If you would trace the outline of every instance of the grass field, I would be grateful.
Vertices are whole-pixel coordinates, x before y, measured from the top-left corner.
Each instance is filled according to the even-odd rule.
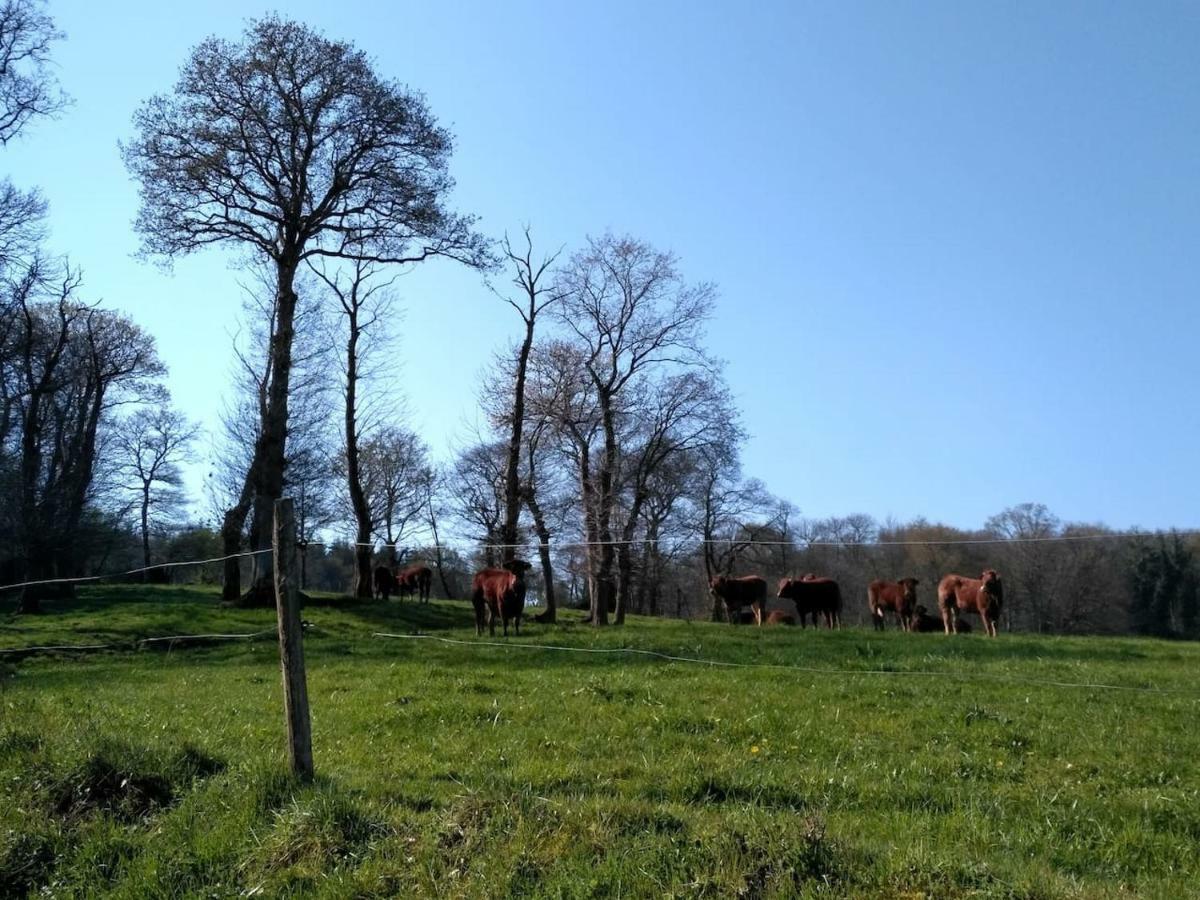
[[[323,599],[304,610],[318,782],[302,788],[285,777],[278,651],[272,641],[0,659],[0,897],[448,896],[648,897],[655,896],[1200,897],[1200,646],[1128,639],[910,635],[847,630],[835,633],[644,620],[598,633],[584,625],[528,626],[519,640],[586,648],[633,647],[734,662],[828,670],[715,667],[636,656],[474,646],[372,637],[372,631],[423,632],[476,643],[466,604],[388,605]],[[198,588],[87,588],[73,604],[39,617],[0,619],[0,649],[38,644],[117,643],[155,635],[270,629],[273,612],[220,610],[214,594]],[[1061,686],[1048,682],[1100,683],[1154,691]]]

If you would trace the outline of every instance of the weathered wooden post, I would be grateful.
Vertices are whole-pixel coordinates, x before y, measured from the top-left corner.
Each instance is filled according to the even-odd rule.
[[[280,655],[289,755],[293,774],[304,782],[313,779],[312,741],[303,647],[303,638],[299,602],[297,555],[293,501],[288,497],[274,502],[274,574]]]

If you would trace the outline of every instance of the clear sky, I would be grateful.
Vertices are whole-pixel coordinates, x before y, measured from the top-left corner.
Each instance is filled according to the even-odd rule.
[[[1012,503],[1040,500],[1066,519],[1146,526],[1199,526],[1200,353],[1200,6],[1193,3],[591,3],[407,3],[295,2],[277,9],[369,51],[381,72],[424,91],[435,114],[456,133],[456,204],[495,236],[529,221],[544,244],[578,246],[588,233],[624,231],[676,252],[689,278],[717,282],[722,296],[710,333],[751,434],[745,468],[813,517],[858,511],[971,526]],[[74,108],[0,153],[0,165],[19,185],[40,185],[51,202],[52,243],[85,267],[89,295],[128,312],[157,338],[178,404],[211,426],[227,381],[239,292],[226,255],[210,250],[165,271],[134,259],[136,192],[116,148],[140,100],[170,88],[189,48],[211,32],[235,38],[247,16],[271,10],[246,3],[96,3],[52,0],[49,9],[69,36],[54,53]],[[481,365],[519,323],[475,276],[435,262],[401,278],[404,341],[396,362],[413,420],[439,456],[465,437]]]

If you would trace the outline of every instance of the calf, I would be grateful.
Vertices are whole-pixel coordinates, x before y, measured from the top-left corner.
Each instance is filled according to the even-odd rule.
[[[723,602],[729,622],[737,624],[737,612],[744,606],[750,606],[753,612],[755,624],[762,626],[762,614],[766,598],[766,580],[757,576],[746,576],[740,577],[716,576],[710,580],[710,594]]]
[[[472,602],[474,607],[477,635],[482,635],[486,612],[490,635],[495,636],[495,619],[500,618],[503,624],[503,634],[507,638],[509,621],[514,621],[514,633],[518,636],[526,593],[525,572],[532,566],[523,560],[512,560],[499,569],[491,568],[480,571],[474,577],[472,587]]]
[[[819,614],[823,617],[828,628],[840,627],[840,611],[842,603],[840,589],[835,580],[807,575],[800,579],[785,578],[779,582],[777,598],[792,600],[796,607],[801,627],[806,627],[806,618],[811,614],[813,626],[817,627]]]
[[[772,610],[767,617],[767,624],[774,624],[792,626],[797,625],[796,617],[781,610]]]
[[[928,614],[927,608],[922,605],[917,605],[914,610],[911,631],[922,633],[939,632],[943,630],[943,623],[940,618]],[[959,619],[956,624],[957,633],[970,633],[972,628],[969,622]]]
[[[912,578],[903,578],[895,582],[876,580],[868,584],[868,605],[876,630],[883,630],[885,611],[894,611],[899,624],[904,631],[912,631],[913,613],[917,598],[916,591],[919,580]]]

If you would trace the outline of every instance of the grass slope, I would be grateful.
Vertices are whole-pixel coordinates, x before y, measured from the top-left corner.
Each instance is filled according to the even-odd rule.
[[[1140,640],[916,635],[747,628],[635,619],[623,629],[529,625],[520,640],[590,648],[633,647],[734,662],[840,670],[831,672],[705,666],[634,655],[589,654],[374,638],[372,631],[423,631],[476,643],[465,604],[386,605],[325,599],[304,611],[318,783],[302,788],[284,776],[278,657],[273,641],[0,660],[0,896],[478,896],[616,897],[677,896],[1186,897],[1200,892],[1200,646]],[[214,593],[192,588],[104,587],[42,617],[0,619],[0,649],[38,644],[131,642],[147,636],[270,629],[273,612],[220,610]],[[1107,683],[1170,693],[1054,686],[1050,681]]]

